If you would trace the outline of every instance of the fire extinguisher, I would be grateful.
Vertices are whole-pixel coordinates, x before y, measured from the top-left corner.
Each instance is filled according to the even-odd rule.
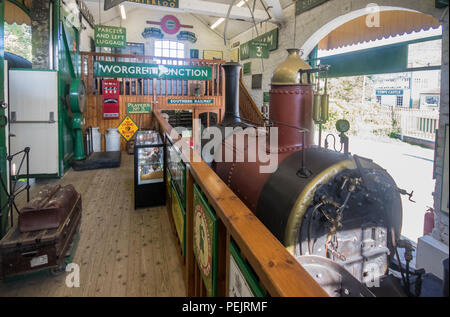
[[[424,236],[427,235],[431,233],[434,227],[434,210],[432,207],[428,207],[427,211],[424,216],[424,225],[423,234]]]

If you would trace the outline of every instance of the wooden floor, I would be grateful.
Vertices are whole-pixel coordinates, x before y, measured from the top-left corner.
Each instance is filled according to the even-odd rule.
[[[80,266],[80,288],[68,288],[65,283],[66,273],[59,276],[34,276],[11,282],[0,282],[0,296],[185,296],[185,288],[167,213],[165,207],[134,210],[133,177],[133,157],[123,152],[121,168],[78,172],[70,171],[60,180],[41,182],[31,188],[31,198],[45,183],[73,184],[82,195],[83,205],[82,223],[80,230],[80,241],[73,261]],[[24,204],[24,197],[20,197],[19,206]]]

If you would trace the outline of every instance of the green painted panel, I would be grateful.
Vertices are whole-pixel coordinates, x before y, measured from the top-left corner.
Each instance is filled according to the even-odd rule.
[[[218,229],[217,218],[198,187],[194,183],[193,212],[193,236],[193,244],[194,253],[208,296],[211,297],[217,296],[217,233]]]
[[[126,48],[126,30],[125,28],[109,26],[96,25],[94,31],[95,46],[100,47],[122,48]]]
[[[246,62],[248,63],[244,63],[243,66],[243,74],[246,75],[251,74],[251,62]]]
[[[130,102],[128,103],[127,104],[127,114],[147,114],[151,112],[151,103],[142,103]]]
[[[320,58],[320,65],[331,65],[328,74],[329,77],[339,77],[352,76],[369,75],[387,73],[403,72],[407,70],[408,58],[408,45],[398,45],[392,46],[375,48]]]
[[[272,51],[277,49],[278,47],[279,29],[277,28],[261,35],[250,41],[245,43],[240,46],[240,60],[244,60],[249,58],[253,58],[255,57],[251,57],[251,44],[258,43],[266,43],[269,51]]]
[[[182,250],[184,257],[185,255],[185,224],[186,214],[182,205],[181,201],[173,184],[171,184],[171,199],[172,214],[176,229],[177,234]]]
[[[185,99],[168,99],[168,104],[212,104],[214,103],[214,99],[199,99],[187,98]]]
[[[261,58],[268,59],[269,57],[269,53],[268,44],[263,42],[253,42],[249,44],[249,54],[250,58]]]
[[[295,5],[296,15],[298,15],[305,12],[310,10],[328,1],[329,0],[297,0]]]

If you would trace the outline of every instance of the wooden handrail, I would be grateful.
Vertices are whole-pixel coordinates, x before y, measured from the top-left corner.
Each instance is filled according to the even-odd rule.
[[[249,93],[242,79],[242,72],[241,74],[239,84],[239,99],[240,115],[251,122],[260,126],[264,126],[264,119],[259,109],[256,105],[253,99]]]
[[[322,288],[260,221],[205,162],[192,150],[189,159],[184,158],[187,164],[188,179],[193,178],[194,182],[200,187],[227,232],[237,244],[259,278],[261,283],[271,296],[278,297],[324,297],[329,296]],[[167,121],[158,113],[153,113],[161,132],[167,137],[170,137],[173,129]],[[188,146],[187,141],[173,134],[171,139],[178,148]],[[186,228],[186,240],[188,244],[193,238],[188,236],[193,232]],[[186,213],[187,217],[193,213],[188,202]],[[189,273],[187,273],[186,283],[188,290],[190,281]],[[218,265],[228,265],[226,262]],[[185,257],[189,258],[189,251]],[[187,219],[187,225],[191,222]]]

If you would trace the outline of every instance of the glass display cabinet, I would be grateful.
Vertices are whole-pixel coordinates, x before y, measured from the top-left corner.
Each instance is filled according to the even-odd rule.
[[[135,209],[139,208],[150,207],[165,205],[165,196],[164,149],[164,144],[158,131],[139,131],[136,135],[134,151],[135,199]]]

